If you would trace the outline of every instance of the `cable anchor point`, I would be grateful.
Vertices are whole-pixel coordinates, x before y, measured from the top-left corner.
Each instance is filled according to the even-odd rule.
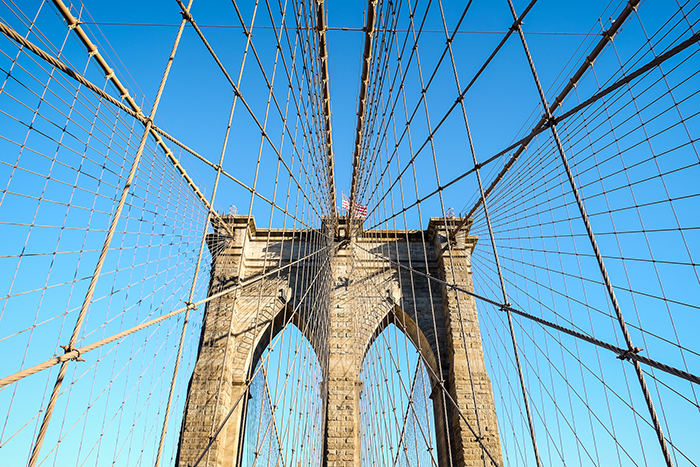
[[[189,22],[191,24],[195,23],[194,22],[194,20],[190,12],[185,10],[183,10],[182,12],[181,10],[181,15],[185,21]]]
[[[644,350],[643,348],[638,347],[634,347],[634,348],[626,350],[616,357],[621,360],[625,360],[629,361],[635,355]]]
[[[68,354],[74,351],[78,354],[77,355],[69,359],[71,360],[79,362],[84,362],[85,360],[81,357],[81,353],[79,349],[73,347],[69,344],[70,345],[60,345],[60,347],[64,350],[64,354]]]
[[[544,117],[545,121],[545,126],[548,127],[553,127],[558,123],[557,118],[553,115],[548,115],[550,116],[545,115]]]

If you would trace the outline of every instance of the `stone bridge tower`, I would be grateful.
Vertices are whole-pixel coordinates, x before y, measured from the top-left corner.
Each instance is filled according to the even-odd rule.
[[[222,244],[214,233],[209,242],[210,249],[218,249],[212,269],[211,294],[237,283],[253,283],[273,258],[277,266],[280,257],[290,265],[282,273],[209,301],[205,315],[197,363],[189,387],[178,455],[178,467],[192,466],[209,443],[213,431],[224,425],[208,452],[209,467],[238,467],[245,421],[243,400],[246,384],[261,354],[273,337],[291,321],[301,330],[327,325],[328,342],[315,342],[312,334],[307,335],[324,368],[326,414],[323,466],[359,467],[361,462],[360,430],[361,366],[367,350],[382,330],[392,323],[404,332],[422,356],[431,380],[439,467],[493,465],[482,446],[500,467],[502,460],[491,382],[486,372],[474,298],[408,270],[410,257],[411,268],[472,291],[471,254],[478,240],[462,228],[447,249],[448,231],[455,227],[455,219],[431,218],[427,231],[363,230],[356,225],[348,239],[342,219],[338,234],[324,248],[333,255],[317,281],[327,293],[310,294],[316,298],[313,307],[293,306],[300,298],[292,291],[308,289],[298,282],[310,280],[296,272],[320,264],[320,257],[308,257],[310,232],[256,228],[254,220],[244,216],[227,216],[225,220],[236,235]],[[318,312],[312,317],[309,312],[320,307],[328,307],[327,322],[319,322]]]

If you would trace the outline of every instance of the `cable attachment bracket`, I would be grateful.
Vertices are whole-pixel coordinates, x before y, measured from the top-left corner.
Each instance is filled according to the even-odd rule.
[[[557,117],[556,117],[552,114],[548,112],[548,114],[543,114],[542,118],[544,122],[544,128],[550,128],[555,127],[558,122]]]
[[[80,362],[84,362],[85,360],[81,357],[81,353],[79,349],[73,347],[69,344],[70,345],[60,345],[60,347],[64,350],[64,354],[68,354],[74,351],[78,354],[74,357],[69,359],[75,361]]]
[[[634,347],[634,348],[626,350],[619,355],[618,354],[617,359],[629,361],[632,357],[633,355],[637,355],[637,354],[645,349],[638,347]]]
[[[511,26],[509,29],[510,32],[516,31],[521,28],[522,24],[524,24],[525,23],[521,20],[523,19],[517,19]]]
[[[194,23],[194,20],[190,12],[185,10],[184,10],[180,12],[182,13],[181,14],[183,18],[183,19],[192,24]]]
[[[197,308],[196,304],[193,302],[187,301],[183,302],[185,303],[187,310],[196,310]]]

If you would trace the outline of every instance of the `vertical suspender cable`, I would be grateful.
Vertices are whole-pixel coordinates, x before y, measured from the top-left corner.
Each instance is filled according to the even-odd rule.
[[[369,86],[369,74],[372,57],[372,47],[376,15],[377,0],[369,0],[368,3],[365,33],[363,60],[360,82],[360,90],[358,98],[358,106],[355,143],[353,155],[353,165],[348,216],[348,226],[347,233],[348,237],[352,228],[352,222],[354,207],[357,201],[357,189],[359,182],[360,158],[362,134],[364,117],[366,106],[366,102]]]
[[[512,0],[508,0],[510,9],[537,88],[545,114],[544,118],[550,123],[550,128],[573,194],[600,270],[601,275],[621,329],[629,353],[638,353],[639,351],[633,344],[619,304],[605,266],[604,261],[591,226],[589,218],[569,164],[556,128],[556,124],[537,74],[525,37],[513,6]],[[673,463],[654,404],[651,398],[641,366],[637,360],[632,361],[640,384],[667,467],[673,467]]]
[[[203,238],[200,247],[197,260],[193,274],[193,278],[188,300],[186,303],[187,309],[185,313],[176,357],[164,415],[162,428],[154,464],[154,467],[159,467],[168,427],[169,419],[173,396],[183,349],[190,311],[195,308],[192,303],[200,265],[209,222],[212,216],[214,202],[221,171],[224,151],[222,151],[221,158],[217,167],[217,173],[206,220],[204,226]],[[189,0],[186,10],[183,15],[172,51],[167,64],[166,69],[157,98],[158,101],[171,66],[186,24],[191,17],[189,14],[193,0]]]
[[[99,258],[89,284],[87,292],[81,308],[68,345],[64,347],[66,352],[72,351],[80,333],[81,328],[92,300],[97,282],[103,266],[124,206],[132,184],[152,126],[154,117],[161,97],[184,26],[184,23],[180,28],[161,82],[143,134],[120,197],[117,207],[112,217],[109,229],[103,244]],[[67,371],[68,361],[64,361],[61,365],[56,381],[29,460],[28,467],[35,467],[42,447],[61,387]],[[66,17],[70,25],[78,23],[61,0],[54,0],[55,3]]]
[[[624,9],[612,23],[610,27],[602,33],[602,37],[574,74],[568,81],[565,87],[558,95],[549,108],[551,113],[558,107],[575,87],[586,71],[589,69],[608,43],[630,16],[641,0],[629,0]],[[510,158],[490,185],[485,191],[485,195],[487,198],[490,194],[500,182],[529,144],[539,132],[544,130],[547,120],[543,117],[539,121],[532,129],[530,133],[522,142]],[[475,204],[470,210],[466,217],[467,218],[471,217],[482,202],[480,197]],[[521,14],[520,19],[524,17]]]
[[[329,188],[329,199],[331,215],[334,220],[334,229],[337,222],[336,207],[336,193],[334,177],[334,157],[332,141],[331,124],[331,115],[330,92],[327,44],[327,39],[326,35],[327,27],[325,20],[325,4],[323,0],[319,0],[317,6],[317,31],[319,35],[319,56],[321,63],[320,67],[325,127],[326,159],[327,157],[326,168],[327,181]]]

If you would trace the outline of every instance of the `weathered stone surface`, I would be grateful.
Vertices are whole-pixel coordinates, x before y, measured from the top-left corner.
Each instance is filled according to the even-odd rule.
[[[291,321],[303,331],[318,355],[325,376],[325,443],[323,465],[331,467],[359,467],[361,458],[360,432],[361,364],[370,345],[390,322],[402,330],[422,354],[431,378],[439,466],[490,466],[489,456],[502,466],[501,452],[491,383],[486,371],[474,298],[397,266],[397,263],[472,291],[471,254],[477,240],[462,230],[448,247],[448,230],[454,227],[454,219],[432,218],[427,231],[361,231],[346,242],[343,237],[329,237],[326,244],[333,253],[328,270],[321,268],[321,254],[305,258],[319,248],[319,231],[258,230],[245,216],[229,216],[225,218],[236,234],[224,241],[213,235],[208,242],[213,255],[211,294],[251,280],[272,267],[292,265],[280,273],[208,302],[204,320],[197,364],[190,383],[178,455],[178,466],[193,465],[231,409],[233,413],[208,453],[208,466],[237,466],[246,409],[245,388],[260,355],[275,334]],[[315,337],[325,335],[324,343]]]

